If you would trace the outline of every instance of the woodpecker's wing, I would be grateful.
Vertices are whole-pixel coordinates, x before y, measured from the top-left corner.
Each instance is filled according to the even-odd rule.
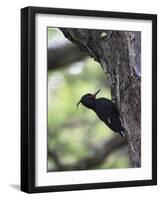
[[[120,118],[120,114],[114,103],[109,100],[105,98],[101,98],[96,100],[96,113],[101,120],[105,122],[106,125],[114,131],[116,132],[120,132],[122,131],[122,127]]]
[[[119,111],[116,106],[111,100],[104,98],[99,98],[97,99],[96,100],[96,109],[99,110],[99,108],[101,112],[106,114],[109,113],[109,114],[120,118],[120,114]]]

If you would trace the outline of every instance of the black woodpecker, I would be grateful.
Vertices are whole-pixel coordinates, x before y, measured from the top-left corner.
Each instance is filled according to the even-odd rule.
[[[115,104],[110,100],[106,98],[97,98],[96,100],[96,96],[100,91],[102,89],[99,89],[95,94],[91,94],[89,93],[82,96],[81,100],[77,103],[77,107],[78,109],[78,105],[81,103],[86,107],[94,111],[101,120],[111,129],[115,132],[120,134],[121,136],[125,137],[126,131],[121,122],[120,114]]]

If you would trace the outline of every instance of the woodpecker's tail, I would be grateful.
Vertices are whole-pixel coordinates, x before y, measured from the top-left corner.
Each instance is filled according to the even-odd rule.
[[[120,132],[119,132],[121,136],[123,136],[125,139],[125,136],[128,144],[127,135],[127,130],[123,127],[122,127]],[[130,141],[129,139],[129,144],[133,152],[135,153],[135,150],[131,142]]]

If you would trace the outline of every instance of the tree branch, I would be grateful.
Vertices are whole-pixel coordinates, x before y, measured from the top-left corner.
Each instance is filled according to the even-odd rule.
[[[52,44],[48,45],[48,53],[47,57],[48,63],[48,70],[51,70],[59,68],[74,62],[79,61],[86,57],[87,55],[87,53],[80,51],[80,49],[75,45],[71,43],[64,43],[60,45],[56,45]]]
[[[101,144],[96,146],[100,146],[100,148],[94,148],[94,150],[93,154],[84,158],[73,164],[62,164],[62,161],[60,166],[60,162],[61,161],[57,162],[58,158],[55,157],[55,153],[47,152],[49,153],[48,155],[56,162],[57,168],[49,171],[54,171],[71,170],[86,170],[91,169],[103,163],[106,158],[114,151],[122,147],[127,144],[126,141],[126,139],[121,137],[122,136],[116,136],[111,139],[106,141],[103,145]]]

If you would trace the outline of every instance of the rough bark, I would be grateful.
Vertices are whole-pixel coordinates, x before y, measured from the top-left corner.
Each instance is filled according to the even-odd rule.
[[[140,59],[141,49],[141,33],[139,32],[97,30],[75,29],[61,29],[65,36],[74,43],[86,49],[91,57],[100,63],[107,77],[108,82],[111,87],[111,91],[112,99],[116,104],[120,111],[122,120],[125,127],[127,131],[127,137],[129,153],[132,167],[141,167],[141,102],[140,88],[141,84],[141,63]]]

